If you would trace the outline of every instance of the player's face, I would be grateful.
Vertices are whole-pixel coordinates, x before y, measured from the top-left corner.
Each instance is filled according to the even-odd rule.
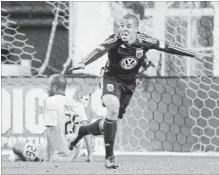
[[[56,86],[54,84],[53,86],[52,80],[53,82],[52,78],[49,78],[48,82],[47,83],[47,92],[49,96],[51,96],[55,95],[56,90]]]
[[[121,23],[119,29],[119,33],[120,31],[122,41],[127,41],[127,42],[131,40],[133,40],[133,36],[135,39],[136,35],[136,34],[138,30],[138,28],[135,21],[132,19],[123,19]]]
[[[50,96],[54,95],[52,85],[51,83],[47,83],[47,92],[49,96]]]

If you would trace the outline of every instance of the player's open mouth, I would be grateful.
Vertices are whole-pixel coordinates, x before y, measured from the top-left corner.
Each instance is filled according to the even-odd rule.
[[[129,33],[126,31],[125,31],[121,33],[121,37],[123,41],[126,41],[128,39]]]
[[[121,33],[122,37],[127,37],[129,33],[126,31],[124,31]]]

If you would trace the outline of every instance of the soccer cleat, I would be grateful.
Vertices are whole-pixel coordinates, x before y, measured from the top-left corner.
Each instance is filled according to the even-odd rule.
[[[68,146],[69,150],[73,150],[75,146],[74,145],[74,141],[70,141],[72,142],[69,142]]]
[[[115,161],[114,156],[110,156],[112,157],[108,157],[105,161],[105,167],[111,169],[117,169],[118,168],[118,164],[115,163]]]
[[[79,147],[80,146],[82,142],[80,140],[78,141],[76,137],[75,139],[69,142],[68,146],[69,150],[72,150]]]
[[[74,131],[74,136],[76,136],[73,140],[72,137],[69,141],[69,142],[68,146],[69,150],[73,150],[75,148],[73,147],[77,147],[78,144],[74,143],[80,141],[76,139],[78,138],[77,137],[79,136],[79,128],[81,128],[77,125],[74,125],[74,128],[72,128],[73,133]],[[75,127],[76,126],[78,127]]]

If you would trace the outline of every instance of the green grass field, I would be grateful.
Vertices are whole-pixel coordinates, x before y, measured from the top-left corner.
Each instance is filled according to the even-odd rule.
[[[39,163],[23,162],[19,162],[13,163],[9,162],[5,156],[2,157],[2,174],[42,174],[91,174],[209,174],[219,174],[219,157],[201,156],[153,156],[147,156],[116,156],[116,160],[120,167],[116,170],[109,170],[104,167],[104,157],[94,157],[94,163],[88,163],[84,162],[85,157],[80,157],[76,162],[72,163],[51,163],[45,162]]]

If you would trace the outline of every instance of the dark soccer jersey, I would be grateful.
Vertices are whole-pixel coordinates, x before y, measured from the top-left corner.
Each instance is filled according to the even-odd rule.
[[[138,32],[136,42],[130,45],[122,41],[119,34],[114,34],[110,36],[107,40],[98,47],[85,58],[81,61],[86,65],[94,61],[103,55],[108,52],[108,58],[109,58],[107,66],[108,74],[117,78],[123,81],[135,80],[136,75],[138,74],[139,70],[144,63],[146,57],[145,55],[148,50],[153,49],[163,51],[168,53],[181,55],[193,57],[194,53],[188,50],[181,48],[175,46],[171,44],[167,44],[163,42],[148,36],[145,34]]]

